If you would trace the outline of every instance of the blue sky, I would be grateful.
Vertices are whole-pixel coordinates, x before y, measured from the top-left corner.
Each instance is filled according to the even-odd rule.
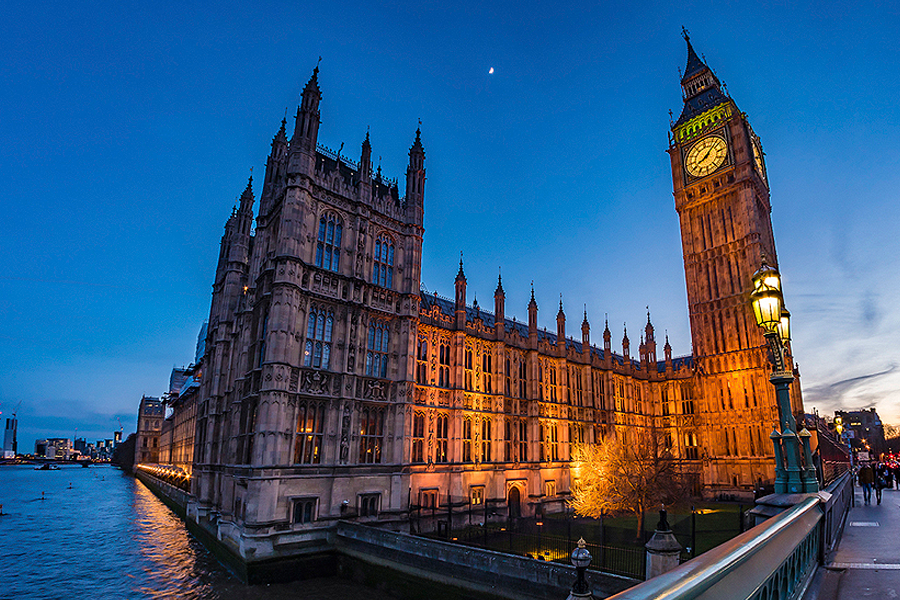
[[[28,450],[35,438],[50,436],[110,437],[121,417],[126,433],[133,431],[139,398],[165,392],[171,367],[191,362],[198,328],[207,315],[221,229],[253,166],[260,181],[270,143],[287,108],[291,128],[300,90],[321,55],[321,143],[357,160],[367,127],[386,176],[402,177],[417,123],[421,118],[427,173],[423,284],[449,297],[460,251],[464,251],[469,293],[490,307],[498,267],[502,268],[508,315],[523,319],[533,279],[542,326],[553,327],[560,292],[573,331],[586,304],[597,342],[607,313],[617,342],[627,321],[635,342],[648,304],[659,334],[667,331],[676,355],[691,352],[681,249],[667,153],[668,110],[681,111],[678,69],[685,64],[682,24],[762,138],[772,191],[773,219],[807,409],[876,406],[888,422],[900,422],[899,270],[900,176],[900,72],[898,7],[890,3],[492,3],[102,2],[6,2],[0,5],[0,107],[0,170],[3,216],[0,328],[0,410],[7,416],[19,402],[20,446]]]

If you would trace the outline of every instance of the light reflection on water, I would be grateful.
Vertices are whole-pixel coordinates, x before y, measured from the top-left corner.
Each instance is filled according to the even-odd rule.
[[[374,590],[335,579],[328,579],[267,586],[246,586],[230,574],[197,540],[190,536],[183,522],[141,483],[109,466],[63,466],[59,471],[35,471],[33,466],[0,466],[0,501],[4,515],[0,519],[0,598],[168,598],[234,600],[265,600],[363,597],[378,600],[390,598]]]

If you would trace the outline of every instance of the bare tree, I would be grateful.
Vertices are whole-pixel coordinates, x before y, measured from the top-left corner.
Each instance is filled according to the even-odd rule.
[[[655,428],[633,429],[633,435],[626,435],[623,429],[618,436],[610,436],[593,445],[579,445],[574,448],[572,468],[573,477],[571,506],[577,514],[596,518],[611,514],[633,514],[637,516],[637,537],[643,529],[643,516],[645,511],[664,503],[671,504],[686,497],[687,488],[679,460],[675,457],[666,437]]]

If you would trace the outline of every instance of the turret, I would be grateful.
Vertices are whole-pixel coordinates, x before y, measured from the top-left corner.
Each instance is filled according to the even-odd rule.
[[[456,325],[458,329],[464,329],[466,320],[465,310],[466,306],[466,278],[464,274],[462,257],[460,257],[459,270],[455,280],[455,309]]]
[[[624,331],[623,339],[622,341],[623,357],[625,360],[625,364],[626,368],[629,364],[630,354],[630,343],[629,339],[627,335],[627,324],[623,325]]]
[[[505,304],[505,293],[502,287],[502,281],[500,276],[498,273],[498,284],[494,294],[495,304],[495,336],[497,340],[502,340],[504,336],[505,318],[504,312]]]
[[[566,349],[565,326],[566,319],[563,308],[562,295],[560,295],[559,310],[557,316],[557,345],[560,355],[564,356]]]
[[[532,282],[531,297],[528,306],[528,325],[529,339],[531,342],[532,347],[536,347],[537,335],[537,322],[538,306],[535,299],[533,284]]]
[[[605,328],[603,333],[604,347],[604,358],[609,359],[611,355],[611,332],[608,326],[608,317],[605,320]]]
[[[584,311],[584,316],[583,321],[581,325],[582,339],[582,352],[586,357],[590,358],[590,326],[588,320],[586,305]]]
[[[290,144],[290,156],[288,170],[289,174],[312,174],[315,166],[315,155],[317,143],[318,128],[320,121],[319,105],[321,98],[317,77],[318,71],[317,65],[301,96],[301,103],[298,107],[295,123],[295,129]]]
[[[362,144],[361,155],[359,166],[359,174],[361,182],[367,184],[371,182],[372,167],[371,162],[371,155],[372,151],[368,130],[365,139]]]
[[[649,308],[647,314],[647,323],[645,327],[645,352],[647,359],[651,366],[655,364],[657,360],[656,357],[656,346],[654,332],[654,328],[651,322]]]
[[[242,294],[249,266],[250,229],[253,217],[252,208],[254,200],[252,189],[252,176],[239,200],[239,207],[234,209],[225,226],[225,230],[221,242],[220,253],[214,286],[211,315],[215,319],[222,321],[232,321]]]
[[[664,350],[665,364],[665,368],[667,372],[672,371],[672,351],[667,334],[666,333],[665,340]]]
[[[286,167],[288,144],[286,133],[286,119],[282,119],[281,125],[272,142],[272,149],[267,160],[265,175],[260,200],[259,215],[267,215],[271,206],[273,197],[277,195],[278,186],[283,185]]]
[[[417,128],[414,142],[409,152],[409,163],[406,178],[406,195],[407,209],[415,212],[415,222],[422,223],[423,217],[425,175],[424,160],[425,156],[423,146],[421,140],[421,133],[420,128]]]

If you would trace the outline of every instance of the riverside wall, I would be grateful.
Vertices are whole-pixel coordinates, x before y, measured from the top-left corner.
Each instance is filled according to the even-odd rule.
[[[190,531],[242,580],[250,584],[331,576],[341,576],[381,589],[400,599],[461,600],[565,600],[576,577],[575,569],[570,566],[455,544],[343,521],[326,528],[315,530],[316,536],[305,536],[299,541],[274,544],[277,556],[258,560],[245,560],[234,546],[220,539],[217,525],[195,521],[187,517],[188,493],[145,472],[138,471],[135,476],[184,520]],[[604,598],[633,586],[637,580],[588,570],[588,578],[595,598]]]

